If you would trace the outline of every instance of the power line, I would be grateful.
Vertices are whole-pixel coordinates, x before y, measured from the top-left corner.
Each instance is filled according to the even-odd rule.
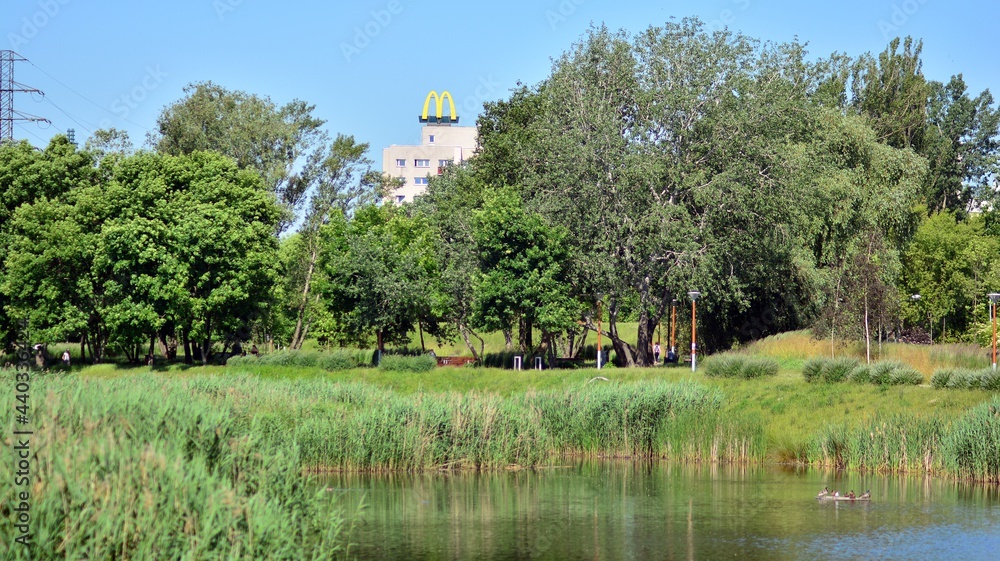
[[[69,118],[71,120],[90,134],[93,135],[93,131],[84,125],[74,117],[57,105],[46,95],[42,100],[46,101]],[[86,122],[92,126],[94,125],[88,122]],[[95,129],[100,127],[94,127]]]
[[[121,116],[87,97],[61,81],[38,66],[28,60],[28,63],[39,71],[70,91],[91,104],[121,120],[139,127],[148,132],[153,132],[144,126]]]

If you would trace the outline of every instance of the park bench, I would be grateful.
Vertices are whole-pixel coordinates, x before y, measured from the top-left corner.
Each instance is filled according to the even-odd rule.
[[[442,356],[437,358],[437,366],[463,366],[467,364],[474,363],[476,359],[474,357],[460,356]]]

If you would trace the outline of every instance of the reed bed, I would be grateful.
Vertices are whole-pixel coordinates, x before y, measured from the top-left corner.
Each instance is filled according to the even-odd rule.
[[[980,480],[992,483],[1000,483],[1000,397],[995,396],[991,400],[972,409],[954,423],[944,442],[946,464],[950,471],[962,478]]]
[[[811,458],[820,465],[884,473],[930,473],[942,471],[945,466],[942,448],[942,439],[945,433],[945,424],[939,418],[897,414],[891,415],[877,414],[854,426],[840,425],[828,426],[814,438],[810,452]]]
[[[35,376],[32,386],[33,462],[31,496],[31,547],[25,548],[6,538],[0,546],[0,559],[270,559],[333,558],[345,555],[344,520],[333,500],[302,476],[301,450],[289,440],[263,438],[252,426],[246,431],[226,407],[191,388],[189,383],[148,375],[108,380],[83,380],[73,377]],[[7,485],[0,494],[0,535],[15,536],[12,513],[15,488]],[[9,410],[0,413],[9,447],[15,419]],[[12,482],[11,464],[5,461],[0,476]]]

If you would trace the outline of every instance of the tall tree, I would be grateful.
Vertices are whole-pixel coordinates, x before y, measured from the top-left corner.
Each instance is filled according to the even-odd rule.
[[[489,330],[510,330],[517,323],[521,349],[526,352],[533,352],[532,331],[536,327],[541,331],[543,348],[554,353],[554,337],[574,327],[581,310],[567,281],[570,258],[565,241],[567,233],[564,229],[551,226],[538,214],[524,212],[520,195],[509,188],[489,192],[485,206],[474,214],[474,232],[479,258],[480,273],[475,283],[475,309],[479,327]]]
[[[1000,169],[998,165],[1000,125],[1000,109],[995,107],[992,95],[987,89],[974,98],[970,98],[962,75],[956,75],[946,84],[932,81],[924,152],[930,164],[930,170],[925,183],[925,198],[928,209],[938,211],[949,210],[967,212],[983,201],[995,201],[997,196],[992,187]]]
[[[338,213],[342,216],[350,217],[357,207],[374,203],[378,195],[386,190],[381,185],[383,176],[371,170],[372,161],[365,156],[370,145],[356,143],[352,136],[339,135],[331,144],[322,146],[311,154],[300,176],[301,183],[308,186],[309,200],[303,222],[298,230],[299,242],[295,247],[299,250],[294,260],[290,263],[292,284],[288,291],[294,296],[291,306],[294,311],[295,325],[289,345],[293,349],[300,348],[309,332],[312,313],[316,312],[318,295],[315,290],[314,280],[320,255],[321,244],[319,234],[321,227],[329,222],[332,213]]]
[[[16,320],[25,319],[31,310],[15,305],[11,291],[18,280],[9,276],[8,259],[19,259],[14,238],[14,217],[19,207],[41,201],[60,201],[72,190],[93,184],[96,179],[90,154],[76,149],[64,135],[56,137],[41,152],[26,142],[0,143],[0,293],[3,297],[0,301],[0,348],[6,348],[13,342],[18,330],[14,324]],[[45,322],[44,313],[35,313],[31,327],[48,342],[80,334],[71,330],[48,331],[49,324]],[[55,271],[32,271],[38,275]]]
[[[215,151],[233,159],[240,169],[251,169],[259,174],[267,187],[289,211],[279,228],[283,230],[292,224],[292,213],[303,203],[308,183],[295,173],[295,166],[320,138],[323,121],[312,116],[314,106],[297,99],[279,107],[268,98],[240,91],[232,91],[209,81],[190,84],[184,88],[185,97],[164,109],[157,121],[157,130],[148,140],[161,153],[179,155],[205,150]]]
[[[334,318],[338,333],[323,334],[342,343],[367,344],[380,333],[385,343],[407,344],[410,339],[409,333],[433,306],[438,265],[437,235],[421,216],[409,217],[406,209],[390,205],[362,207],[349,219],[337,212],[323,228],[323,247],[320,264],[324,272],[323,299]]]
[[[880,141],[896,148],[912,148],[918,152],[923,148],[927,117],[927,103],[930,93],[930,88],[922,74],[920,55],[922,50],[922,41],[914,41],[910,36],[902,40],[902,51],[899,50],[901,42],[899,38],[893,39],[885,50],[876,58],[867,53],[857,61],[852,77],[853,105],[858,112],[868,117]]]

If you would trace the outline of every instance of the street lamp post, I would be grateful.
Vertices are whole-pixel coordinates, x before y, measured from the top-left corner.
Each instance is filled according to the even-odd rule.
[[[990,293],[989,295],[991,306],[992,336],[992,368],[995,372],[997,369],[997,303],[1000,302],[1000,293]]]
[[[671,352],[671,356],[676,358],[676,336],[677,314],[677,307],[679,303],[677,299],[673,299],[671,303],[671,330],[670,334],[671,340],[670,346]]]
[[[598,325],[597,336],[597,369],[602,369],[602,336],[601,332],[602,328],[602,313],[601,300],[598,298],[597,307],[597,314],[598,316],[597,321]]]
[[[692,304],[692,322],[691,351],[691,362],[692,372],[696,371],[696,358],[697,354],[696,335],[696,302],[701,294],[697,291],[692,291],[687,294],[691,298]]]

